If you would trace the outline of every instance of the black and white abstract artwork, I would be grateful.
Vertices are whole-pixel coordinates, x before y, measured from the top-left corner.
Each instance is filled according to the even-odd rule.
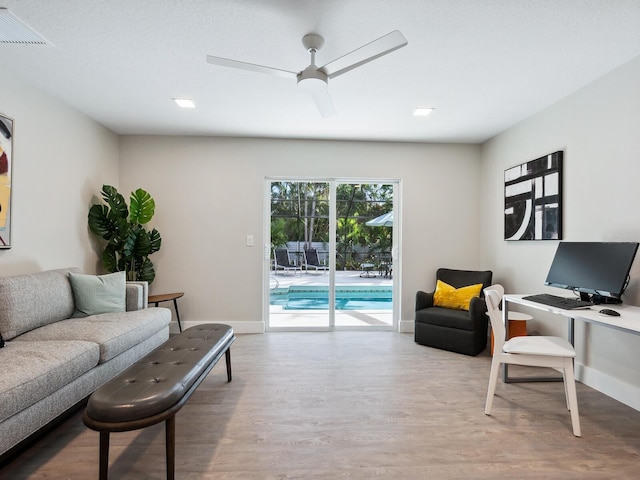
[[[504,178],[505,184],[504,235],[505,240],[562,240],[562,175],[563,151],[558,151],[505,170]]]

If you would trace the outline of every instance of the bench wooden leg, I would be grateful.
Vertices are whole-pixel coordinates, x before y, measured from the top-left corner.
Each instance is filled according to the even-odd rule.
[[[166,460],[167,480],[174,480],[175,476],[175,415],[166,420]]]
[[[232,381],[231,361],[230,351],[230,347],[226,350],[225,354],[228,382]]]
[[[99,480],[107,480],[108,478],[109,449],[110,432],[100,432],[99,462]]]

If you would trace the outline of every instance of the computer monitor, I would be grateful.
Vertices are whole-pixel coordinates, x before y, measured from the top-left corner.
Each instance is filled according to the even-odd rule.
[[[638,242],[560,242],[546,279],[545,285],[572,290],[580,293],[581,299],[591,301],[595,303],[621,303],[621,297],[629,281],[629,275],[638,247]]]

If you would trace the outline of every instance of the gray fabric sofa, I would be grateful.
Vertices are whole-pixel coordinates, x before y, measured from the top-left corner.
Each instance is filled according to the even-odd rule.
[[[0,277],[0,333],[6,345],[0,349],[0,460],[7,457],[34,434],[83,400],[97,388],[169,338],[170,309],[162,308],[147,308],[147,284],[143,282],[127,282],[126,287],[126,311],[73,318],[75,307],[69,272],[80,272],[75,267],[24,275]]]

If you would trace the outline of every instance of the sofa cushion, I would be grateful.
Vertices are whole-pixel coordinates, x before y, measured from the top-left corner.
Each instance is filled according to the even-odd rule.
[[[129,313],[125,312],[109,313],[81,318],[72,318],[51,324],[26,333],[15,339],[14,342],[29,341],[66,340],[81,340],[94,342],[98,344],[100,349],[100,356],[99,363],[103,363],[131,348],[167,327],[171,319],[171,310],[160,308],[147,309]]]
[[[92,342],[76,341],[21,342],[16,341],[7,343],[0,353],[0,409],[0,422],[37,402],[63,387],[98,364],[99,352],[98,345]]]
[[[124,312],[126,305],[125,299],[126,285],[125,271],[102,275],[90,275],[72,272],[68,273],[73,293],[75,304],[75,308],[74,317],[83,317],[105,313]]]
[[[475,324],[468,311],[437,307],[432,307],[420,310],[416,312],[415,321],[417,323],[424,323],[453,329],[474,331]]]
[[[70,283],[68,277],[69,272],[78,272],[78,268],[68,268],[15,276],[0,277],[0,330],[5,342],[23,333],[42,326],[68,318],[74,313],[74,301]]]

